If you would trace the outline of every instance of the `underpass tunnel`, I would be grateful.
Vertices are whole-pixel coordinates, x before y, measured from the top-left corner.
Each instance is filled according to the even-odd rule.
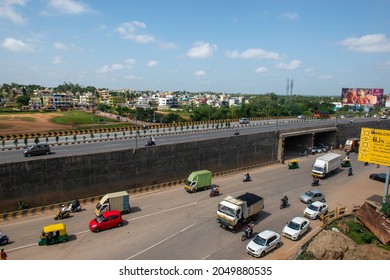
[[[329,147],[329,149],[337,147],[337,132],[335,129],[334,131],[318,132],[313,134],[313,146],[315,146],[324,145]]]
[[[309,134],[304,134],[300,135],[285,137],[284,140],[284,145],[282,154],[284,154],[284,159],[286,160],[294,158],[299,157],[302,152],[306,150],[309,155],[310,153],[311,152],[307,149],[312,146],[313,138],[313,134],[311,133],[307,133]]]

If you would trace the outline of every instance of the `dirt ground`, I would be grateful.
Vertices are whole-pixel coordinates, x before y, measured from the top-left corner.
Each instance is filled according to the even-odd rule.
[[[62,125],[51,122],[50,119],[56,116],[60,115],[57,113],[36,113],[32,114],[12,114],[0,115],[0,135],[7,135],[21,133],[29,133],[46,132],[56,130],[63,130],[72,129],[71,125]]]

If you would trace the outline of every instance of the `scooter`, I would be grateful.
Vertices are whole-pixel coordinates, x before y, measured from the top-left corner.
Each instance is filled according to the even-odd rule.
[[[244,241],[251,238],[252,236],[253,231],[249,226],[247,227],[243,230],[243,233],[241,237],[241,241]]]
[[[64,212],[60,211],[62,210],[60,209],[56,212],[58,213],[54,216],[54,220],[62,219],[70,217],[70,212],[71,211],[67,210]]]
[[[76,200],[73,201],[73,202],[69,204],[69,206],[67,210],[72,213],[74,212],[78,212],[81,211],[81,207],[80,203]]]
[[[251,181],[251,177],[249,175],[245,175],[243,178],[243,182],[247,182]]]
[[[288,200],[287,196],[283,197],[281,200],[280,209],[282,209],[288,206]]]
[[[219,190],[218,189],[214,190],[216,189],[211,189],[210,191],[210,195],[209,193],[210,197],[219,196]]]
[[[319,179],[318,178],[314,178],[312,181],[311,186],[319,186]]]
[[[8,244],[9,240],[9,237],[6,235],[2,235],[0,239],[0,244],[1,246],[4,245]]]
[[[240,134],[239,131],[235,131],[234,134],[235,135],[239,135]]]

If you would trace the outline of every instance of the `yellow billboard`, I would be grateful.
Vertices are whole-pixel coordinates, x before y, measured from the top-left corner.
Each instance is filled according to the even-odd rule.
[[[390,130],[386,130],[370,128],[362,128],[361,131],[358,159],[359,161],[372,163],[386,166],[390,166]]]

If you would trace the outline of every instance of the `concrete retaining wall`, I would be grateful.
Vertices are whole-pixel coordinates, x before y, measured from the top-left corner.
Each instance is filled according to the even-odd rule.
[[[193,170],[208,169],[215,173],[274,161],[278,160],[278,135],[274,132],[266,132],[257,134],[234,136],[212,140],[208,140],[168,145],[160,145],[153,147],[144,147],[136,150],[132,149],[113,152],[57,158],[49,157],[43,159],[5,164],[0,164],[0,212],[14,211],[18,200],[24,201],[31,207],[56,203],[73,199],[91,197],[114,191],[134,189],[141,187],[186,178]],[[360,136],[360,127],[370,127],[384,129],[389,129],[390,121],[374,121],[363,125],[358,123],[349,123],[338,126],[338,143],[344,143],[347,138]]]

